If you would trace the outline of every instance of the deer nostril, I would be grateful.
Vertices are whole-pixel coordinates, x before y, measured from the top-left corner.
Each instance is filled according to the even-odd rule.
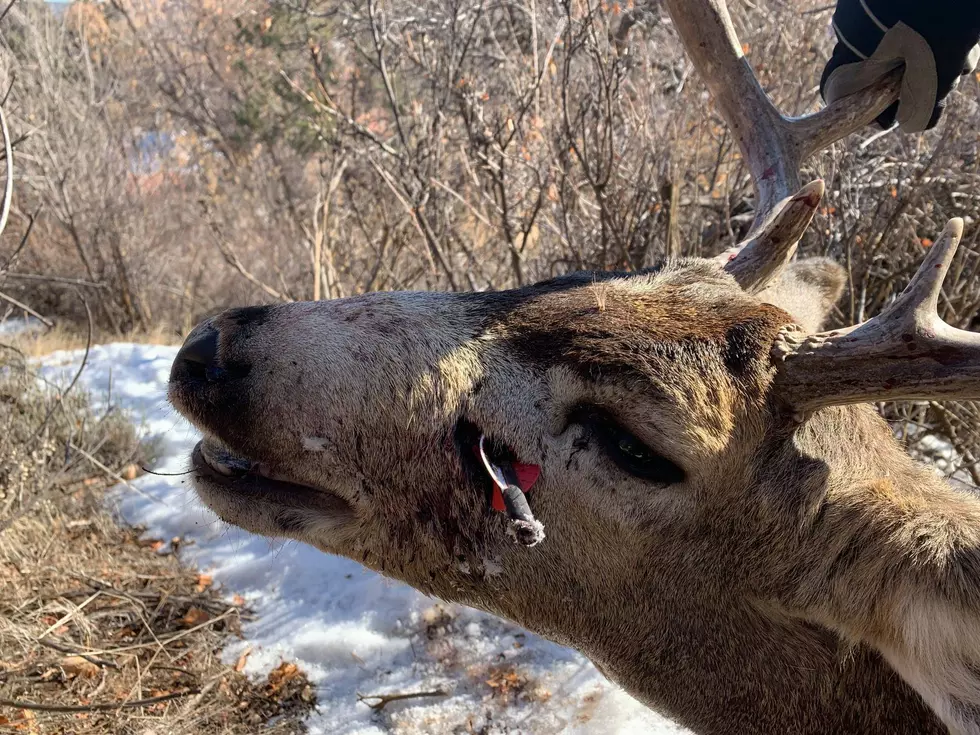
[[[218,339],[218,330],[209,324],[205,323],[195,328],[187,338],[176,356],[172,373],[172,377],[182,374],[187,377],[213,380],[223,372],[217,365]]]
[[[206,366],[212,365],[216,360],[218,344],[218,330],[208,324],[197,327],[191,332],[178,354],[178,359]]]

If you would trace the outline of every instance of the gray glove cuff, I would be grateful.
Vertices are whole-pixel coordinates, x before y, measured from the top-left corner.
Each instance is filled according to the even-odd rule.
[[[826,81],[824,93],[828,103],[865,89],[894,69],[904,65],[897,117],[900,128],[903,132],[920,132],[926,129],[931,119],[938,100],[938,78],[935,58],[929,45],[919,33],[900,21],[886,32],[873,54],[862,61],[843,65],[833,71]],[[836,28],[840,40],[858,56],[864,57]]]

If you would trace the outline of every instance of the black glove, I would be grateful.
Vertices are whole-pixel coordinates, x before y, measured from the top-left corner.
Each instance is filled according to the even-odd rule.
[[[878,118],[878,124],[887,129],[897,120],[904,132],[918,132],[936,126],[945,106],[945,99],[961,76],[974,70],[980,55],[980,0],[838,0],[833,22],[838,42],[821,78],[820,91],[828,103],[867,87],[892,70],[904,64],[905,68],[900,99]]]

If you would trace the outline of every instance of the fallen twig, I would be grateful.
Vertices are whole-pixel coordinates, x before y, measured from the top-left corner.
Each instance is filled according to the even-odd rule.
[[[69,448],[78,453],[84,458],[112,479],[132,490],[146,499],[157,504],[162,504],[161,500],[147,493],[130,482],[101,462],[90,453],[73,443],[69,441]]]
[[[0,699],[0,706],[37,711],[56,712],[79,712],[108,711],[126,708],[142,707],[147,705],[171,700],[199,693],[199,689],[189,689],[181,691],[154,697],[117,703],[106,703],[83,705],[50,705],[24,701]]]
[[[66,654],[77,656],[95,665],[120,669],[119,665],[114,662],[97,658],[68,646],[43,638],[40,638],[36,641],[41,645]]]
[[[380,711],[388,704],[397,701],[418,698],[448,696],[450,693],[442,689],[436,689],[436,690],[401,693],[384,694],[374,695],[364,695],[357,693],[357,700],[365,704],[373,710]],[[366,700],[379,700],[372,704]]]
[[[212,626],[224,620],[234,613],[238,612],[237,608],[230,608],[220,615],[205,621],[182,632],[169,637],[148,642],[118,647],[110,649],[95,649],[90,652],[94,654],[111,655],[133,651],[141,649],[155,647],[162,648],[199,630],[206,627]]]

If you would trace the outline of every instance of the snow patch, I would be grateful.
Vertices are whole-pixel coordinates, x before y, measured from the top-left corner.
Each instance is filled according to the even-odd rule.
[[[29,334],[35,332],[41,331],[45,328],[43,322],[32,316],[27,315],[20,317],[9,317],[6,319],[0,319],[0,335],[7,336],[11,336],[21,334]]]

